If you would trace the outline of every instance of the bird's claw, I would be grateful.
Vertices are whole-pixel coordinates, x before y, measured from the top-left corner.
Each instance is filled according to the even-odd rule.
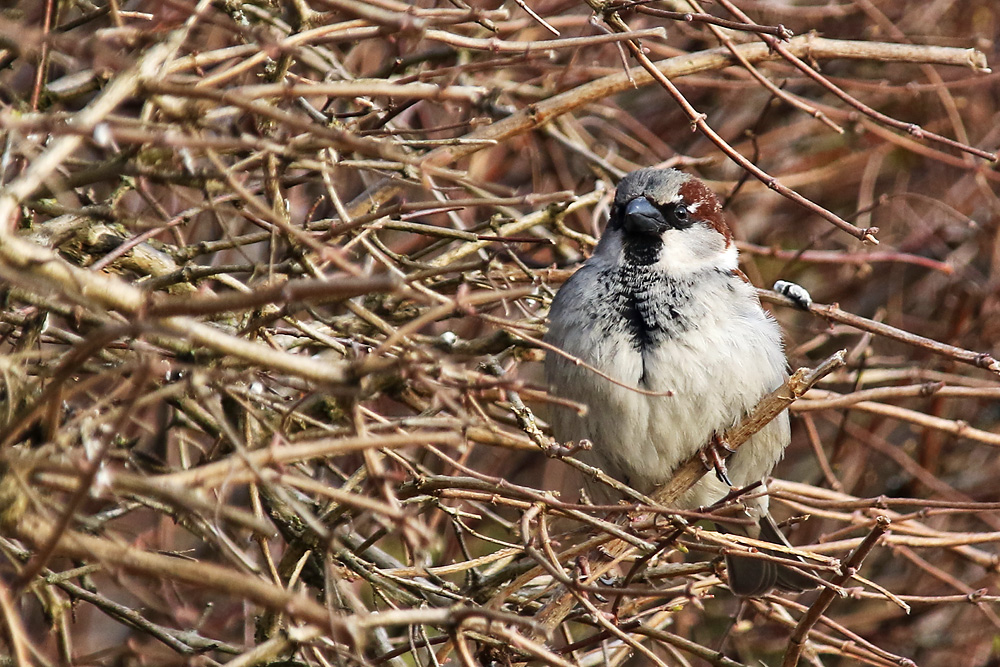
[[[718,479],[729,487],[734,488],[733,484],[729,477],[725,461],[728,456],[735,451],[717,434],[715,434],[707,446],[698,452],[700,459],[707,470],[714,470]]]

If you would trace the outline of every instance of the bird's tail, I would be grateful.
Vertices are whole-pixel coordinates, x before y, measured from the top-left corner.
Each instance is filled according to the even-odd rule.
[[[778,564],[772,561],[731,554],[726,556],[727,569],[730,589],[738,596],[747,597],[760,596],[775,588],[791,592],[800,592],[815,588],[817,584],[798,568]],[[760,519],[760,539],[779,545],[791,548],[790,544],[775,524],[769,513],[764,512]],[[788,554],[764,551],[768,553],[785,558],[792,558]]]

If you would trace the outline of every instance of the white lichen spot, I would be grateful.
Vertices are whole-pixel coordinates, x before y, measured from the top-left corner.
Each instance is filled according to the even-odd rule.
[[[797,306],[807,311],[812,304],[812,299],[810,293],[803,287],[795,283],[780,280],[775,282],[773,289],[779,293],[794,301]]]

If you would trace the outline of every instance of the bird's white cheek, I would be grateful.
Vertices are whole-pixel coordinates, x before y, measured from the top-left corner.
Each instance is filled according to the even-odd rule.
[[[694,227],[684,230],[670,230],[663,235],[663,243],[657,262],[657,267],[667,273],[674,274],[691,273],[714,268],[726,270],[736,268],[738,264],[737,249],[731,242],[727,247],[724,238],[716,231],[701,227]]]

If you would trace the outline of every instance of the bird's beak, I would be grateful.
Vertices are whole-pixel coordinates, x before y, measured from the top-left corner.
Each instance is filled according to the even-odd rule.
[[[658,234],[668,225],[659,210],[655,207],[644,197],[638,197],[627,204],[625,211],[624,225],[627,232],[639,234]]]

